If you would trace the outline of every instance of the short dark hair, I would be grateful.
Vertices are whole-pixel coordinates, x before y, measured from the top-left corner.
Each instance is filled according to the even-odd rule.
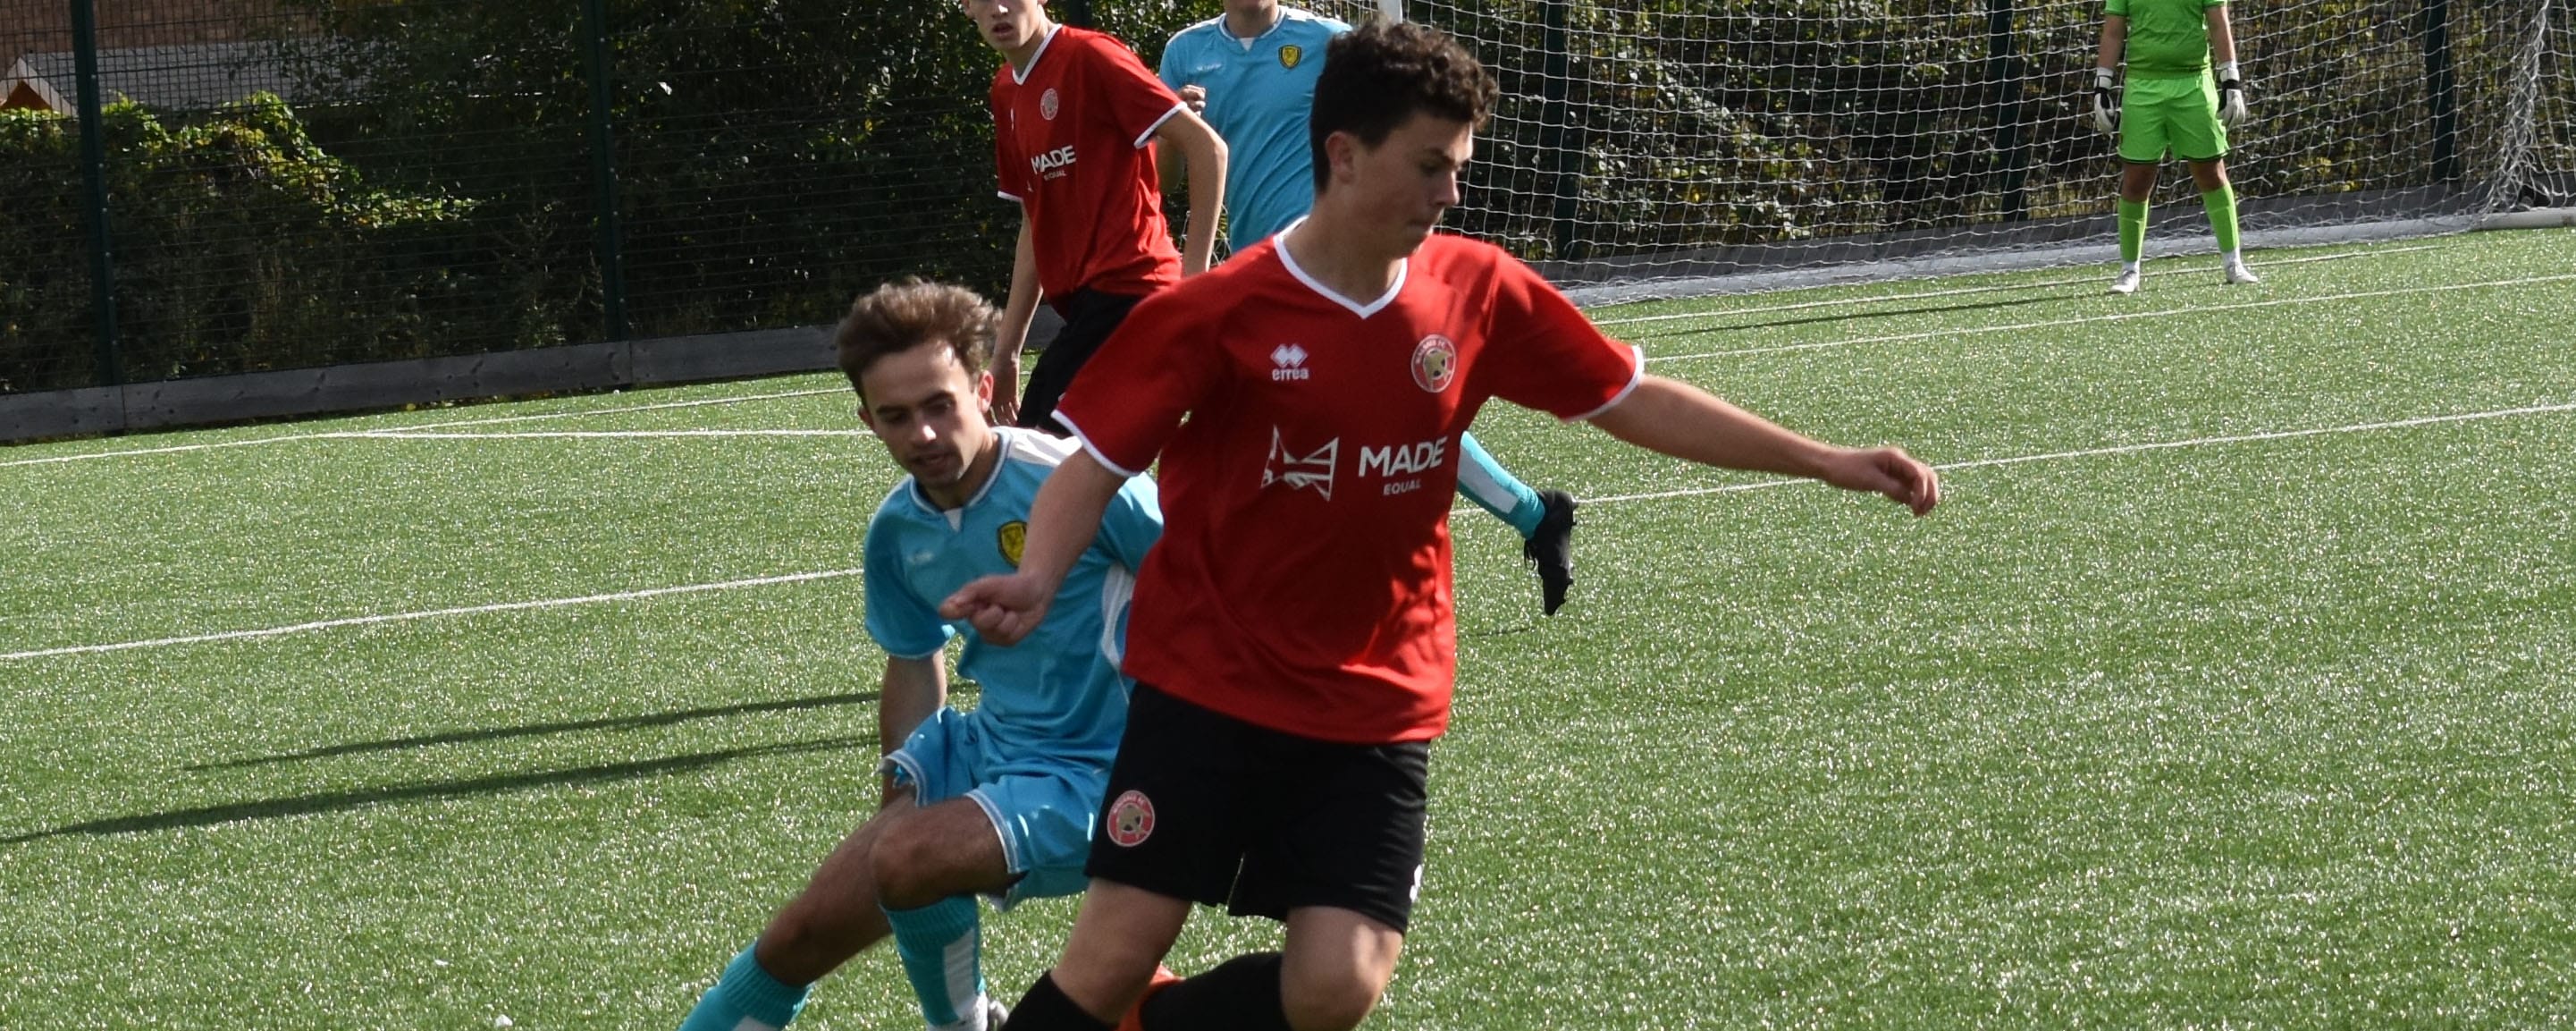
[[[1314,93],[1309,126],[1315,189],[1320,196],[1330,180],[1325,140],[1335,132],[1348,132],[1373,149],[1417,111],[1482,128],[1498,96],[1495,80],[1468,50],[1448,34],[1418,23],[1379,20],[1337,36],[1330,42]]]
[[[985,370],[994,348],[999,315],[978,293],[964,287],[909,278],[881,286],[855,300],[849,312],[836,328],[835,342],[839,366],[864,401],[863,373],[880,358],[932,342],[944,343],[972,378]]]

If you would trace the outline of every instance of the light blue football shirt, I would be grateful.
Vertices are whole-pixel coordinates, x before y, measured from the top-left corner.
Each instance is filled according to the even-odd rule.
[[[1177,32],[1163,52],[1158,75],[1175,91],[1194,84],[1208,91],[1202,115],[1228,146],[1226,243],[1239,250],[1264,240],[1309,211],[1314,195],[1309,119],[1315,88],[1329,40],[1350,28],[1342,22],[1283,5],[1279,22],[1256,39],[1238,39],[1227,30],[1222,15]]]
[[[991,478],[961,509],[941,511],[908,476],[884,499],[866,531],[863,573],[867,632],[890,655],[903,658],[935,657],[954,634],[966,638],[958,670],[982,689],[978,716],[990,730],[989,752],[1009,763],[1021,756],[1107,762],[1116,752],[1132,685],[1118,670],[1135,572],[1162,531],[1157,489],[1148,477],[1131,478],[1111,500],[1096,539],[1071,568],[1045,619],[1029,637],[1011,648],[986,644],[967,622],[943,620],[938,604],[972,579],[1015,571],[1025,538],[1029,508],[1042,483],[1079,443],[1017,428],[996,427],[1000,455]]]

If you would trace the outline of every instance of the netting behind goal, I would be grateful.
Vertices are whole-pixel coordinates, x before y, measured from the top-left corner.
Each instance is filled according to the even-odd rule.
[[[2118,161],[2085,115],[2103,12],[2100,0],[1729,0],[1409,0],[1404,15],[1466,37],[1501,80],[1503,98],[1451,227],[1505,244],[1565,284],[1624,284],[1873,265],[1951,269],[2107,258]],[[2253,246],[2454,230],[2516,205],[2563,203],[2575,162],[2576,85],[2571,85],[2571,0],[2293,0],[2237,8],[2233,16],[2253,117],[2233,134],[2228,164]],[[2213,247],[2189,175],[2176,163],[2161,176],[2150,253]],[[1347,20],[1375,16],[1377,0],[1329,0],[1314,7]]]

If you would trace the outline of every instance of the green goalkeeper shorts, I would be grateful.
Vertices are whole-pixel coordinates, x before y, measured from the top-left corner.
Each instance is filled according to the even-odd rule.
[[[2225,157],[2228,147],[2225,129],[2218,117],[2218,100],[2215,82],[2206,72],[2192,77],[2162,78],[2132,76],[2127,80],[2122,101],[2118,152],[2123,161],[2142,164],[2159,163],[2168,152],[2187,161],[2209,161]]]

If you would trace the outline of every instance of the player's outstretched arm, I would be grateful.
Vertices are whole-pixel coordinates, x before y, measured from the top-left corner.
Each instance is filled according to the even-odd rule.
[[[1180,151],[1185,160],[1189,205],[1187,232],[1182,255],[1184,277],[1206,272],[1212,259],[1216,228],[1223,202],[1229,149],[1215,131],[1198,115],[1186,109],[1175,113],[1156,130],[1157,146],[1167,145]]]
[[[985,577],[966,584],[939,606],[944,618],[968,620],[986,641],[1003,646],[1017,644],[1042,622],[1066,574],[1097,534],[1103,512],[1126,478],[1102,465],[1086,451],[1076,451],[1049,476],[1030,506],[1027,534],[1018,571],[1010,575]]]
[[[1939,502],[1938,476],[1932,468],[1895,448],[1857,449],[1834,446],[1804,437],[1686,384],[1648,375],[1624,401],[1588,421],[1620,440],[1669,455],[1714,466],[1814,478],[1845,489],[1879,493],[1923,516]]]
[[[994,381],[992,411],[995,423],[1007,425],[1016,423],[1019,397],[1019,362],[1036,307],[1044,297],[1037,276],[1032,220],[1023,204],[1023,216],[1016,241],[1014,263],[1006,303],[997,332],[995,347],[989,369]]]

